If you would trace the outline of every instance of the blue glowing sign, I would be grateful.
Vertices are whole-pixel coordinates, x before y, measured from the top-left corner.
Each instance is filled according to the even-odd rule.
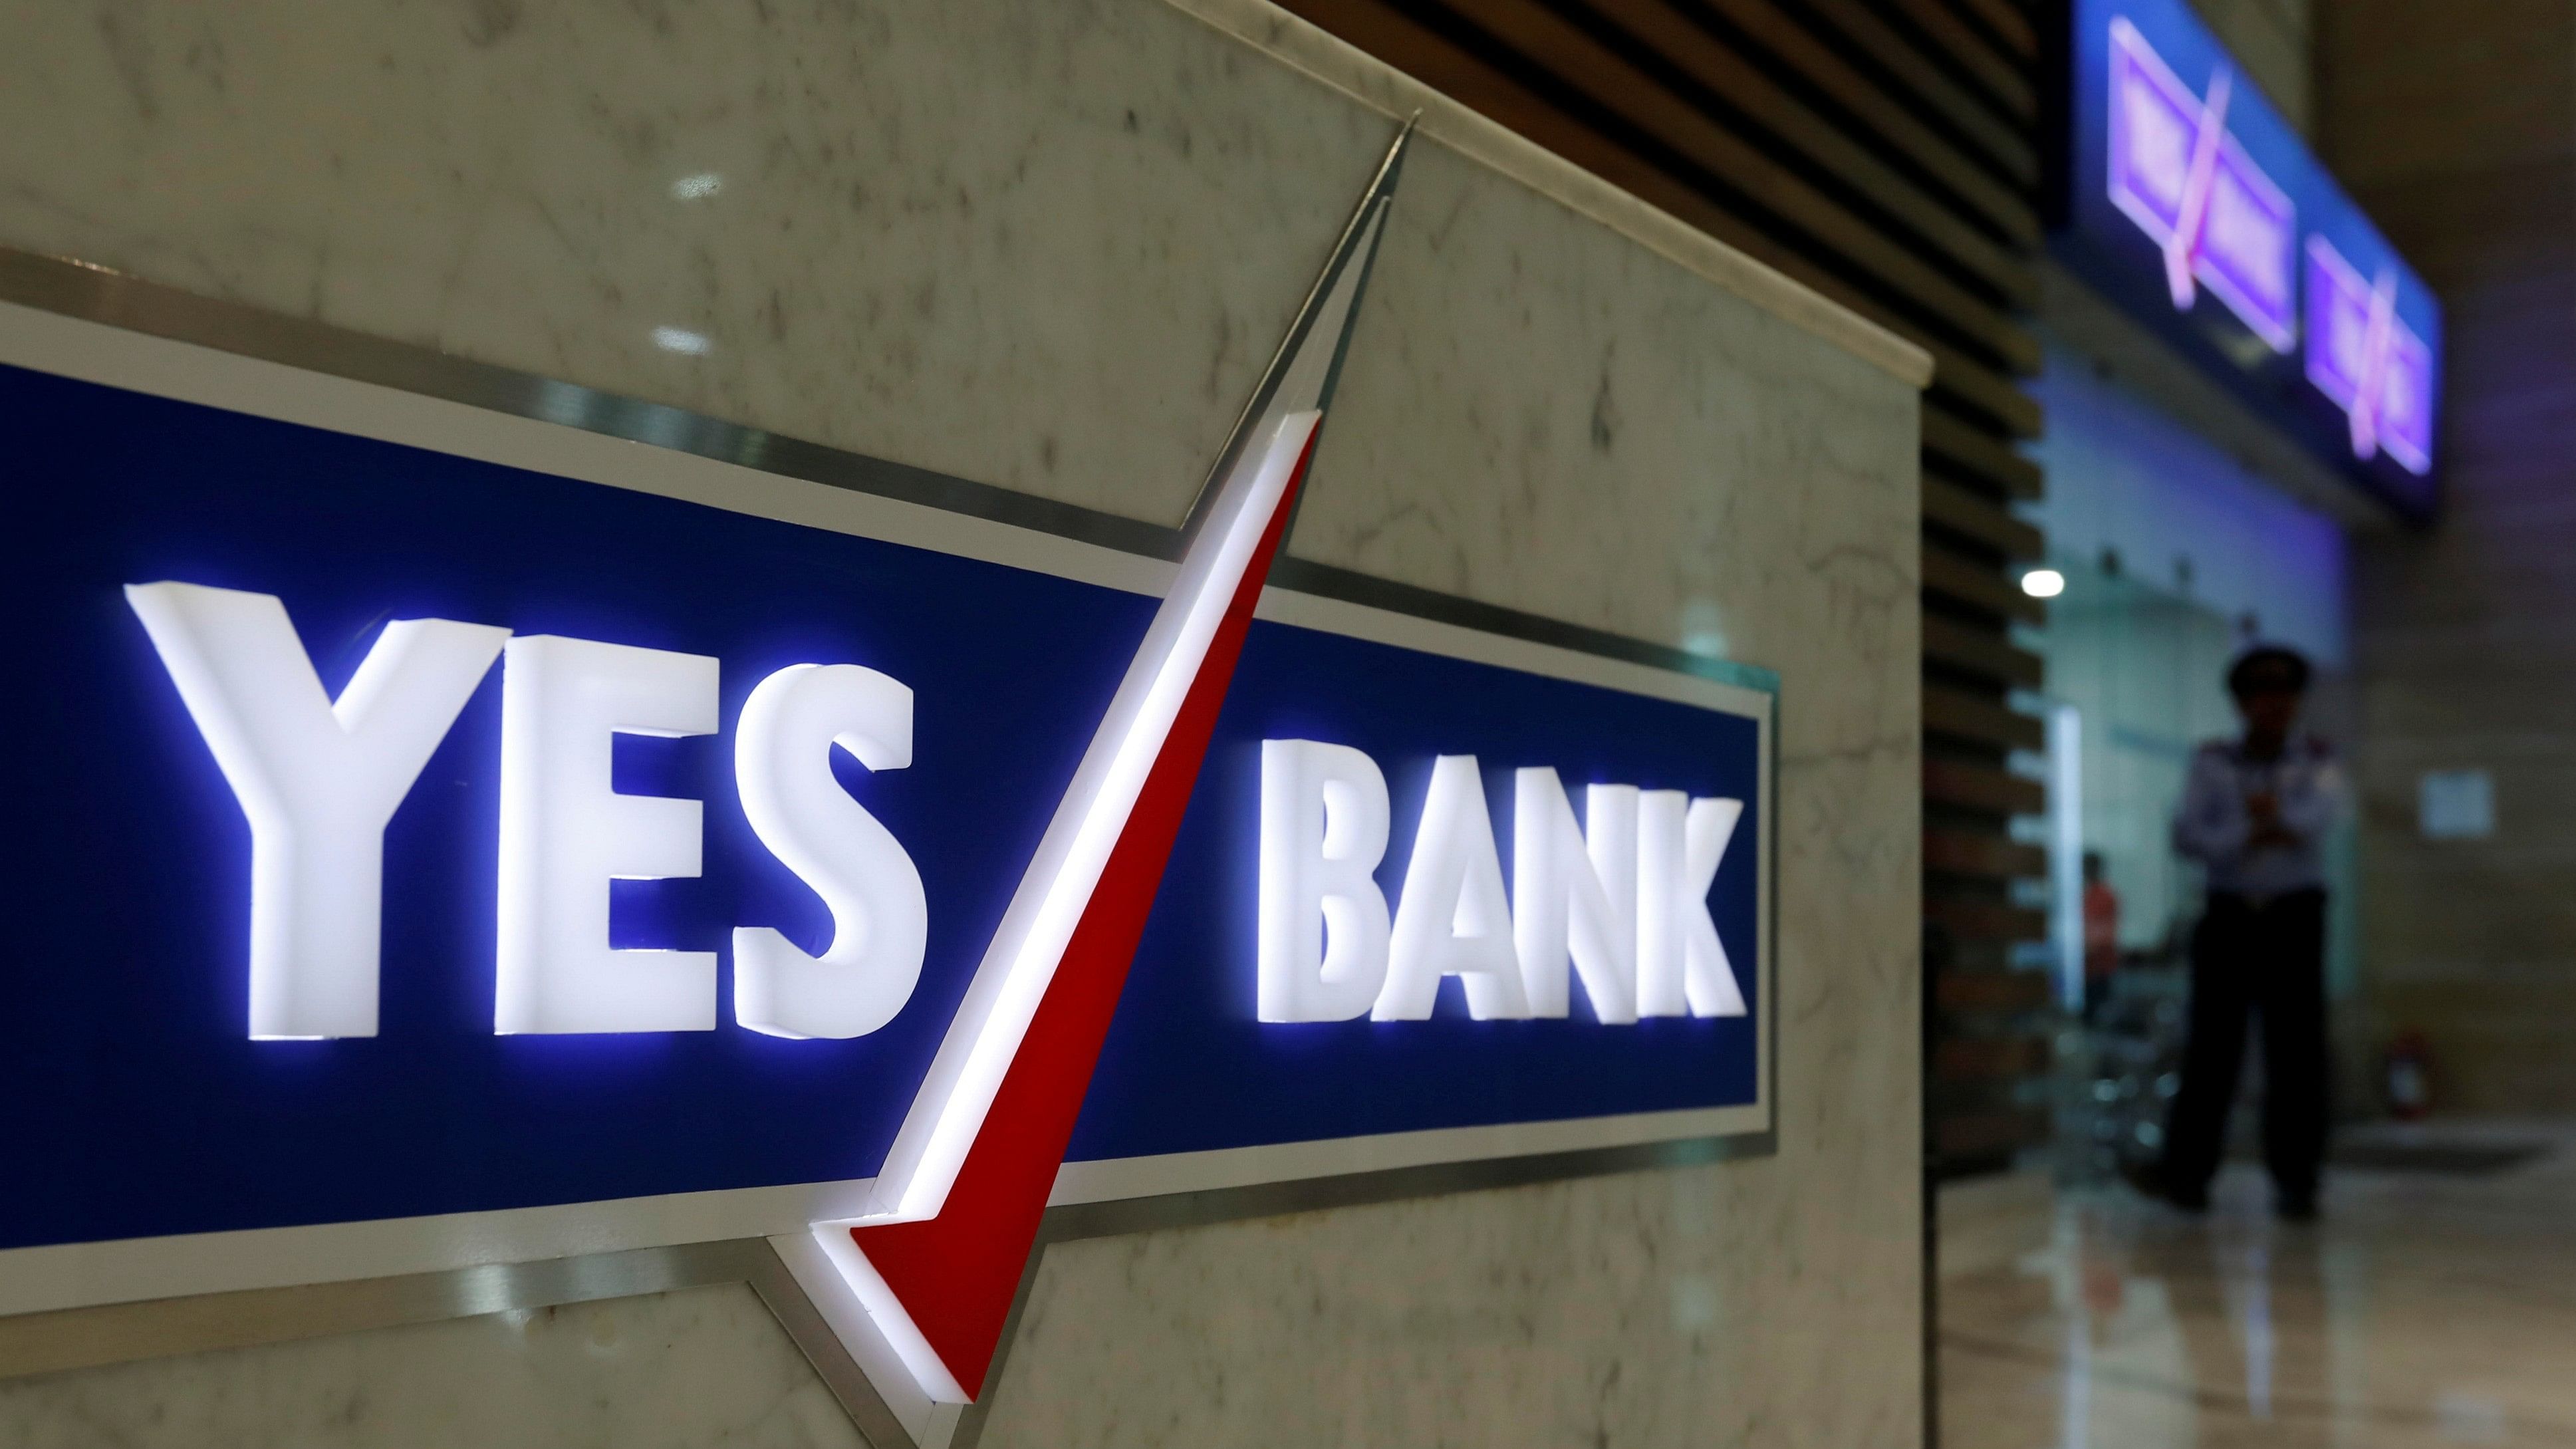
[[[0,421],[20,516],[5,567],[22,694],[1,725],[10,813],[27,834],[6,885],[13,923],[0,1071],[12,1189],[0,1203],[0,1248],[687,1196],[717,1234],[854,1215],[1171,577],[1170,564],[987,521],[522,421],[412,400],[432,421],[391,434],[335,408],[340,382],[263,416],[204,401],[295,392],[303,375],[202,356],[186,372],[230,392],[0,366]],[[1771,681],[1756,670],[1679,673],[1273,587],[1250,622],[1075,1131],[1057,1197],[1084,1200],[1526,1152],[1767,1130]],[[1369,897],[1392,907],[1394,981],[1411,931],[1432,945],[1418,993],[1271,1008],[1263,974],[1266,902],[1322,912],[1323,932],[1281,936],[1287,969],[1364,969]],[[283,845],[267,867],[340,893],[257,922],[253,832],[265,808]],[[1553,931],[1556,1008],[1539,971],[1477,1007],[1465,948],[1546,966]],[[292,859],[306,825],[381,841],[381,861]],[[1406,922],[1406,903],[1444,870],[1455,919]],[[354,974],[295,944],[355,939],[378,948]],[[1374,776],[1381,859],[1347,868]],[[1528,882],[1609,882],[1534,913]],[[832,962],[881,974],[868,994],[832,996]],[[1635,993],[1621,1012],[1600,1006],[1623,961]],[[334,913],[373,883],[365,920]],[[1273,878],[1314,852],[1312,882]]]
[[[2057,255],[2088,282],[2147,323],[2281,426],[2409,517],[2433,512],[2441,320],[2439,304],[2182,0],[2077,0],[2071,19],[2072,100]]]
[[[2178,310],[2191,310],[2198,285],[2207,285],[2242,323],[2277,351],[2290,351],[2297,329],[2292,259],[2296,250],[2296,211],[2289,197],[2258,166],[2226,126],[2235,88],[2229,72],[2216,73],[2205,96],[2186,87],[2124,16],[2112,21],[2108,166],[2110,199],[2161,248],[2170,296]]]

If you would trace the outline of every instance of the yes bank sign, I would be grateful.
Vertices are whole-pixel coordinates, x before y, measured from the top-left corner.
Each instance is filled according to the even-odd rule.
[[[1023,1020],[1015,1061],[1063,1047],[1008,966],[1053,942],[1058,993],[1097,939],[1120,944],[1052,1190],[1058,1203],[1510,1155],[1768,1131],[1772,681],[1758,671],[1660,663],[1261,582],[1320,409],[1264,417],[1230,462],[1246,511],[1214,514],[1172,559],[15,312],[0,337],[0,413],[13,494],[6,577],[21,692],[0,726],[17,851],[0,1075],[13,1189],[0,1200],[0,1249],[695,1195],[749,1221],[902,1218],[892,1180],[971,1191],[921,1102],[1012,1101],[1006,1071],[956,1044],[959,1023]],[[1119,799],[1163,832],[1158,856],[1097,821]]]
[[[717,1025],[719,952],[611,945],[611,885],[701,876],[705,803],[615,789],[616,736],[683,738],[720,732],[722,661],[709,656],[427,618],[387,621],[334,701],[277,596],[162,581],[124,588],[250,826],[248,1035],[273,1041],[378,1036],[386,828],[500,655],[493,1031],[562,1034],[710,1031]],[[1477,757],[1441,754],[1430,765],[1397,910],[1377,879],[1390,843],[1391,798],[1382,766],[1345,743],[1260,741],[1257,949],[1256,1015],[1261,1022],[1426,1021],[1453,976],[1474,1020],[1566,1019],[1574,969],[1594,1023],[1632,1026],[1641,1016],[1744,1016],[1745,1004],[1709,900],[1746,802],[1613,783],[1589,785],[1579,822],[1553,766],[1513,770],[1510,800],[1516,883],[1509,897]],[[784,1038],[855,1038],[879,1031],[906,1007],[920,982],[930,931],[921,869],[902,841],[835,777],[836,748],[871,775],[913,763],[915,702],[907,684],[863,665],[796,663],[767,674],[743,698],[730,735],[738,810],[763,849],[818,899],[830,917],[829,944],[808,952],[772,925],[731,931],[733,1017],[742,1028]]]

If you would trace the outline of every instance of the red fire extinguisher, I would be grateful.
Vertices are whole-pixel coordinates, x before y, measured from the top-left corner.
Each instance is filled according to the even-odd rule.
[[[2429,1044],[2421,1031],[2409,1028],[2397,1034],[2386,1054],[2385,1065],[2385,1089],[2391,1114],[2402,1121],[2424,1117],[2430,1109],[2429,1082],[2431,1066]]]

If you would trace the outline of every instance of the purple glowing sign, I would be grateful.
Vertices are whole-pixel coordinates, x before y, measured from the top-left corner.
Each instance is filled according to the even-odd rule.
[[[2207,96],[2197,95],[2182,82],[2124,16],[2111,24],[2108,188],[2111,201],[2163,249],[2167,283],[2176,308],[2188,311],[2203,284],[2276,353],[2291,351],[2296,333],[2293,263],[2298,220],[2290,197],[2258,168],[2225,126],[2234,81],[2223,65],[2214,75]]]
[[[2397,280],[2392,270],[2367,278],[2321,235],[2307,241],[2306,291],[2308,324],[2304,371],[2311,382],[2347,414],[2355,457],[2367,459],[2381,450],[2417,476],[2430,472],[2434,358],[2426,342],[2394,314]]]
[[[2070,272],[2304,448],[2413,522],[2436,517],[2444,329],[2441,301],[2326,169],[2187,0],[2069,0],[2066,35],[2068,146],[2049,248]]]

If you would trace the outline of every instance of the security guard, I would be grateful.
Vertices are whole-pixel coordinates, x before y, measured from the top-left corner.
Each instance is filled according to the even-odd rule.
[[[2156,1187],[2179,1208],[2202,1211],[2221,1155],[2251,1015],[2260,1018],[2264,1051],[2263,1140],[2279,1214],[2294,1221],[2314,1218],[2327,1130],[2327,1072],[2323,991],[2324,889],[2321,842],[2343,807],[2347,786],[2325,742],[2295,729],[2311,672],[2307,660],[2288,648],[2259,645],[2237,658],[2226,681],[2245,726],[2240,738],[2203,744],[2194,757],[2173,832],[2176,849],[2206,867],[2206,910],[2193,938],[2188,1041]]]

